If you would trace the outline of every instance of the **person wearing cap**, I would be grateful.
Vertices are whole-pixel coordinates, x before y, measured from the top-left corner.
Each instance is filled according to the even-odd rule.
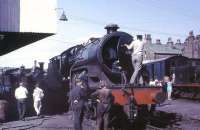
[[[20,120],[24,119],[25,114],[26,110],[26,102],[28,94],[28,90],[27,89],[24,85],[24,83],[20,83],[18,88],[16,88],[15,93],[15,97],[17,100],[17,105],[19,117]]]
[[[139,76],[141,76],[141,71],[140,73],[142,66],[143,57],[144,43],[142,37],[142,35],[137,35],[137,40],[133,41],[132,41],[130,45],[126,44],[123,45],[127,47],[127,49],[131,50],[132,48],[132,55],[131,53],[132,60],[132,64],[134,69],[134,73],[132,75],[130,80],[130,84],[139,84],[137,83],[136,82],[136,78]]]
[[[42,105],[42,100],[44,96],[44,93],[40,86],[40,84],[36,84],[35,87],[34,91],[33,92],[33,98],[34,104],[34,108],[38,117],[39,115],[40,117]]]
[[[69,99],[72,109],[74,116],[74,130],[82,130],[82,124],[83,118],[85,111],[85,105],[87,101],[88,97],[88,92],[87,77],[85,76],[81,76],[81,77],[76,79],[76,83],[74,87],[73,85],[72,91],[71,89],[69,96]]]
[[[97,130],[108,130],[110,126],[109,127],[110,121],[111,119],[109,118],[110,110],[114,101],[114,97],[111,92],[111,90],[107,88],[107,83],[104,81],[100,81],[100,83],[99,88],[101,88],[95,91],[95,92],[91,94],[91,97],[95,97],[96,98],[98,103],[97,106]]]

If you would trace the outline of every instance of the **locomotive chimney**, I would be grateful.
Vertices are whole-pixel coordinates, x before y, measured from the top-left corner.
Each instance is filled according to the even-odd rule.
[[[37,60],[34,60],[34,64],[32,70],[34,73],[37,66]]]
[[[38,67],[37,66],[37,60],[34,60],[34,68]]]
[[[172,47],[173,46],[173,42],[171,37],[169,37],[167,42],[167,46],[168,45]]]
[[[44,68],[44,62],[38,62],[40,70],[42,70],[43,72]]]
[[[115,32],[119,29],[119,26],[116,24],[109,24],[107,25],[106,25],[104,29],[108,30],[107,31],[107,35],[108,34]]]

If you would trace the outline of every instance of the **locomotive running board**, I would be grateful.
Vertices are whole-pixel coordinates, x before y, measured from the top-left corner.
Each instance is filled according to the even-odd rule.
[[[132,96],[134,97],[137,104],[138,105],[154,104],[161,103],[165,100],[166,97],[165,96],[162,92],[162,88],[160,87],[127,87],[124,89],[121,88],[123,87],[112,87],[111,89],[113,94],[115,98],[115,103],[117,103],[121,105],[127,105],[129,100],[129,97]]]

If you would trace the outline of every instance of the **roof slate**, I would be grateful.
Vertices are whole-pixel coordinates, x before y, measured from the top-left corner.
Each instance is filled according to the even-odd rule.
[[[166,44],[145,44],[144,46],[144,50],[147,51],[151,51],[155,53],[166,54],[182,54],[182,51],[180,50],[184,49],[180,46],[178,45],[171,46]]]

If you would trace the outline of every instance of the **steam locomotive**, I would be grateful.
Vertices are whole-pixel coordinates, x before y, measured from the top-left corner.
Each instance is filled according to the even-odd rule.
[[[27,103],[26,116],[31,116],[35,115],[35,111],[33,107],[33,99],[32,94],[36,83],[39,83],[44,91],[45,95],[44,97],[43,104],[42,113],[45,114],[57,114],[66,111],[66,92],[63,88],[61,84],[62,83],[58,76],[53,78],[56,80],[52,80],[49,75],[48,77],[47,75],[43,68],[43,62],[39,62],[39,66],[38,68],[36,61],[35,64],[33,68],[25,68],[25,66],[21,66],[20,68],[1,68],[0,71],[0,100],[2,100],[7,103],[7,107],[2,107],[1,112],[5,112],[6,113],[0,115],[0,121],[7,121],[14,120],[18,119],[17,104],[14,94],[15,90],[19,85],[20,82],[23,82],[27,88],[29,93],[28,96]],[[53,81],[55,86],[50,85],[52,81]],[[5,108],[5,110],[2,109]],[[50,100],[51,102],[48,101]],[[4,115],[6,116],[1,116]]]
[[[116,25],[109,25],[104,28],[107,29],[107,34],[100,38],[90,38],[87,43],[79,45],[74,46],[68,49],[59,55],[54,57],[50,61],[48,71],[51,76],[60,75],[68,88],[68,92],[72,89],[75,84],[75,79],[82,75],[86,75],[88,79],[88,85],[91,90],[96,90],[101,80],[106,81],[113,94],[115,98],[115,103],[122,107],[131,121],[135,120],[135,115],[141,111],[147,110],[148,105],[154,105],[162,102],[165,98],[161,91],[161,88],[157,87],[148,87],[144,85],[145,83],[140,86],[127,86],[127,85],[134,70],[133,69],[131,60],[131,56],[128,50],[122,46],[125,44],[130,44],[134,38],[131,35],[125,32],[117,31],[119,27]],[[126,91],[122,90],[126,85]]]
[[[11,101],[15,101],[13,94],[15,89],[21,81],[26,82],[30,93],[33,91],[34,86],[36,82],[40,82],[43,84],[45,93],[43,109],[47,109],[45,113],[54,113],[66,111],[68,105],[66,96],[71,90],[75,84],[75,80],[82,75],[86,75],[88,78],[88,84],[91,90],[95,91],[98,87],[101,80],[106,81],[113,94],[115,98],[115,103],[120,110],[122,110],[131,122],[134,122],[136,118],[142,114],[140,113],[148,113],[148,106],[163,102],[165,98],[161,91],[161,88],[157,87],[148,87],[145,85],[145,74],[143,74],[144,83],[140,86],[131,86],[127,85],[134,70],[132,66],[131,57],[130,53],[127,49],[122,46],[125,44],[130,44],[134,38],[131,35],[125,32],[117,31],[119,27],[116,25],[109,25],[104,29],[107,29],[107,34],[100,38],[90,38],[88,42],[84,44],[74,46],[68,49],[59,55],[51,58],[49,63],[47,73],[44,73],[42,65],[36,69],[28,69],[18,68],[13,70],[11,69],[5,72],[3,77],[9,77],[9,80],[12,91],[9,97],[12,97]],[[32,103],[32,99],[30,94],[29,105],[31,109]],[[122,90],[126,85],[126,91]],[[154,106],[150,109],[153,110]],[[13,110],[14,108],[17,106],[13,106]],[[32,116],[34,111],[32,110]],[[121,118],[121,115],[117,116]],[[11,104],[16,104],[15,102]],[[117,113],[121,114],[120,112]]]
[[[37,79],[32,77],[37,76],[30,71],[32,71],[31,69],[27,69],[23,66],[19,67],[21,68],[8,68],[10,67],[0,69],[0,100],[3,100],[7,105],[6,107],[2,107],[1,111],[6,113],[2,114],[1,115],[0,120],[3,121],[8,121],[17,119],[18,115],[17,114],[17,106],[16,100],[14,94],[15,90],[19,85],[20,82],[24,82],[25,83],[30,94],[28,97],[27,108],[27,116],[31,116],[34,115],[34,110],[32,106],[33,102],[32,96],[31,93],[33,92],[35,80]],[[1,116],[4,115],[3,117]]]

